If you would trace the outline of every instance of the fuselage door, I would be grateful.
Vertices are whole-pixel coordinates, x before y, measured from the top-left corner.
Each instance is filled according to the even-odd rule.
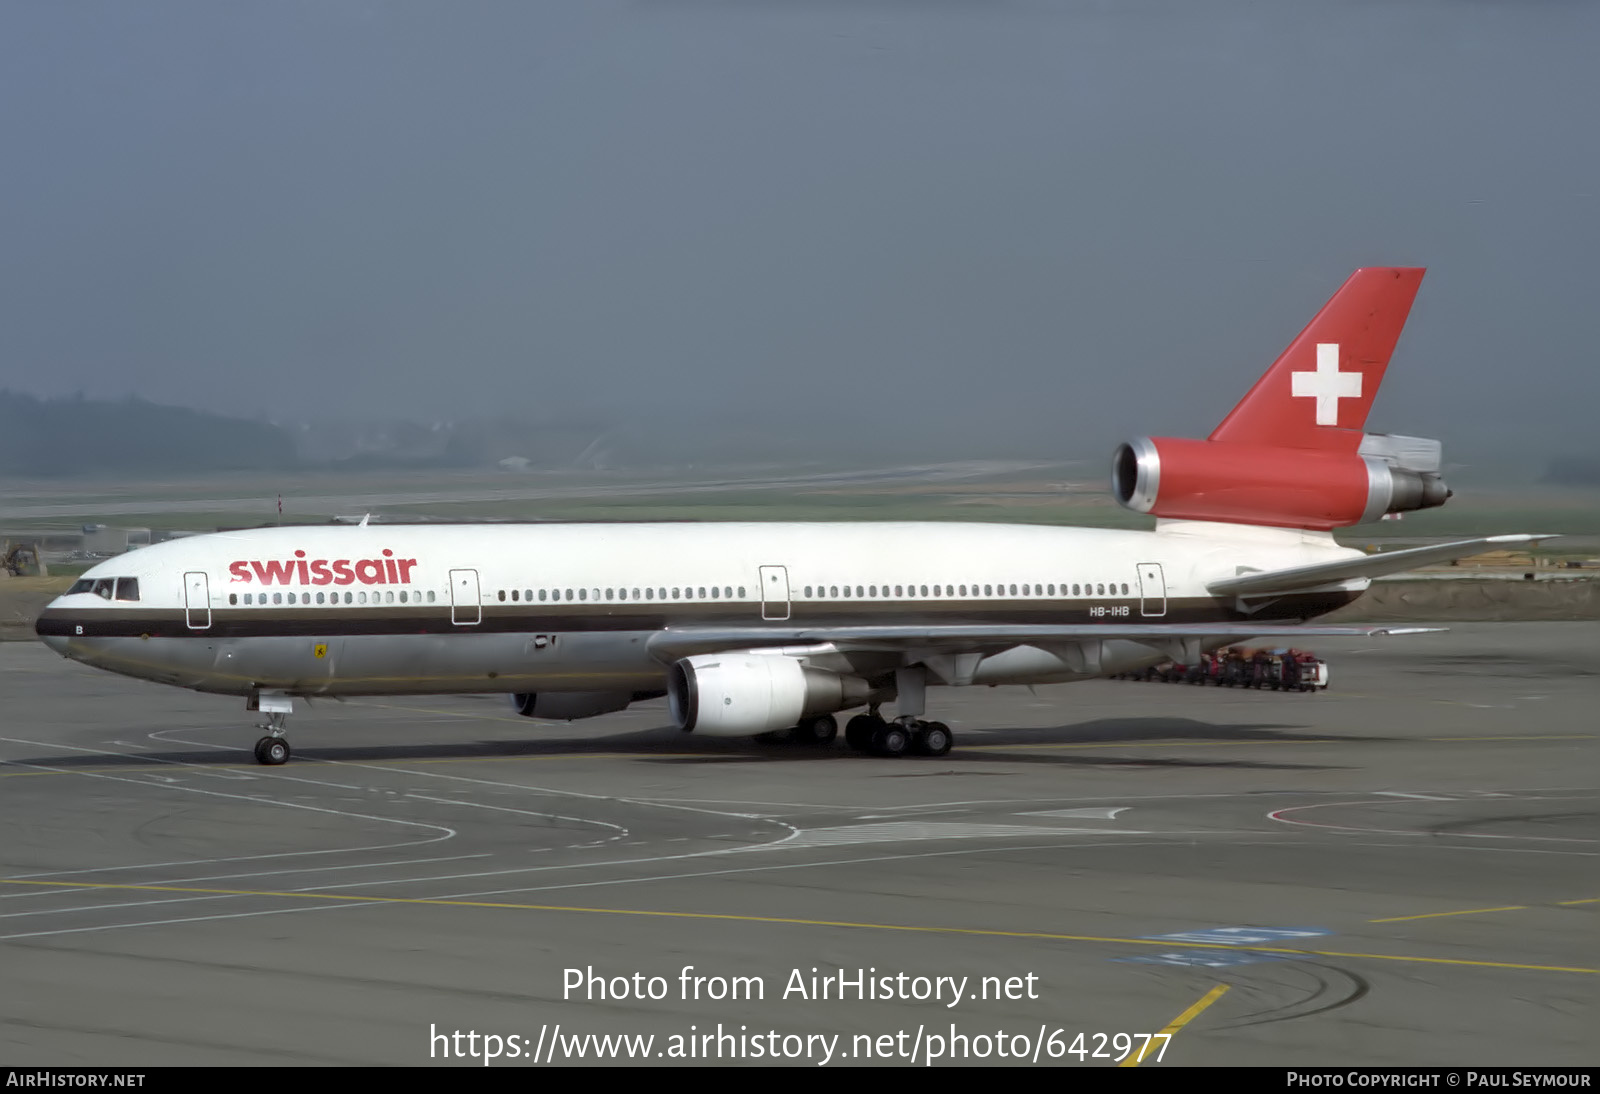
[[[1138,571],[1141,601],[1141,615],[1148,617],[1158,617],[1166,615],[1166,589],[1162,565],[1154,563],[1138,564]]]
[[[790,618],[790,596],[786,568],[782,566],[762,566],[758,568],[761,588],[761,608],[762,618],[766,620],[786,620]]]
[[[475,625],[480,622],[482,613],[480,595],[478,573],[475,569],[453,569],[449,571],[452,608],[452,623],[458,625]]]
[[[211,610],[209,600],[208,578],[205,572],[191,571],[184,574],[185,588],[186,622],[189,629],[207,629],[211,624]]]

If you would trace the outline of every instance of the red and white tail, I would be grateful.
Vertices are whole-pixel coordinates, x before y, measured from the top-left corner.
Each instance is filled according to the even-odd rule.
[[[1417,267],[1357,269],[1205,441],[1176,438],[1140,438],[1120,446],[1113,458],[1112,493],[1125,507],[1166,519],[1250,524],[1324,531],[1442,504],[1451,494],[1439,474],[1440,444],[1428,439],[1363,433],[1367,417],[1425,271]]]
[[[1424,268],[1374,267],[1357,269],[1211,434],[1210,441],[1292,448],[1354,451],[1359,446],[1366,419],[1425,272]]]

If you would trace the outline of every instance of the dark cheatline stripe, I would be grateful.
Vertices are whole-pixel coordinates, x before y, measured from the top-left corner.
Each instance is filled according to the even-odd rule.
[[[1110,628],[1129,623],[1215,623],[1230,630],[1237,623],[1289,621],[1315,617],[1353,602],[1360,594],[1333,592],[1281,596],[1248,616],[1234,610],[1232,598],[1170,599],[1164,616],[1141,616],[1138,600],[1094,602],[1093,609],[1127,610],[1125,615],[1091,614],[1091,604],[1083,601],[985,601],[941,600],[880,602],[794,602],[787,621],[761,620],[759,604],[747,603],[676,605],[667,610],[644,604],[561,604],[557,612],[523,605],[484,605],[481,623],[453,624],[449,604],[418,609],[326,608],[212,608],[209,628],[191,628],[182,609],[51,609],[41,613],[35,630],[40,636],[240,638],[278,636],[328,636],[490,633],[562,633],[660,630],[669,627],[704,626],[771,627],[775,629],[863,625],[1061,625],[1102,624]]]

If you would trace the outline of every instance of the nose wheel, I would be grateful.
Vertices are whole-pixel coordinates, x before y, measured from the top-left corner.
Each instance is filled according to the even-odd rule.
[[[291,758],[291,746],[284,737],[287,718],[292,711],[292,699],[279,693],[263,692],[251,697],[246,708],[259,711],[267,717],[258,726],[268,733],[257,741],[254,750],[255,759],[260,765],[271,766],[283,765]]]
[[[265,736],[257,741],[254,751],[256,760],[260,764],[270,766],[285,764],[291,756],[291,750],[288,742],[281,737]]]

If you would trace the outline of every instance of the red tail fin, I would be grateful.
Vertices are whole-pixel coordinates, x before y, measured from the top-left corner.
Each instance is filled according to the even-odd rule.
[[[1365,422],[1423,276],[1424,268],[1378,268],[1357,269],[1213,432],[1209,440],[1303,448],[1354,451],[1359,444]]]

